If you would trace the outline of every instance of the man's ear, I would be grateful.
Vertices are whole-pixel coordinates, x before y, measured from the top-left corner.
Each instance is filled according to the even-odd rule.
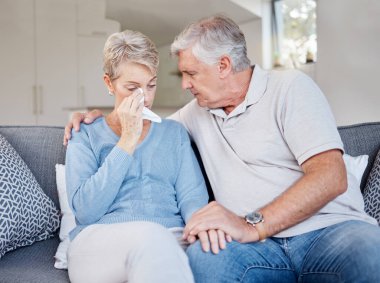
[[[113,93],[114,91],[109,75],[105,74],[104,73],[103,79],[105,84],[108,89],[109,92]]]
[[[232,71],[232,63],[231,58],[227,55],[222,55],[219,61],[219,70],[220,78],[224,78],[228,76]]]

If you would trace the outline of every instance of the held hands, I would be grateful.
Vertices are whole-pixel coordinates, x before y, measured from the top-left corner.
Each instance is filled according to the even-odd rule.
[[[191,244],[194,242],[197,236],[201,242],[202,248],[205,252],[208,252],[211,244],[211,249],[214,253],[218,253],[219,249],[225,248],[225,239],[229,242],[233,240],[243,243],[259,241],[259,237],[257,232],[254,227],[249,224],[247,224],[244,218],[238,216],[221,205],[214,201],[194,213],[184,230],[183,238],[188,240]]]
[[[120,122],[121,130],[121,137],[117,145],[127,151],[129,154],[133,154],[142,132],[143,127],[142,112],[144,104],[140,102],[144,99],[144,95],[140,92],[137,92],[129,96],[123,99],[123,100],[116,110],[118,118]]]

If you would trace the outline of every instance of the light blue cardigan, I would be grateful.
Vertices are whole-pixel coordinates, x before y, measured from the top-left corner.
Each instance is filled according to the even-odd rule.
[[[164,119],[160,124],[152,123],[149,132],[141,144],[139,144],[132,156],[117,146],[119,138],[107,124],[104,118],[100,118],[90,125],[81,124],[80,132],[73,131],[66,153],[66,179],[69,203],[76,217],[77,226],[70,234],[71,240],[83,229],[88,225],[126,222],[131,221],[149,221],[161,224],[166,227],[183,227],[194,212],[208,203],[208,197],[206,187],[201,171],[190,144],[188,134],[182,125],[174,121]]]

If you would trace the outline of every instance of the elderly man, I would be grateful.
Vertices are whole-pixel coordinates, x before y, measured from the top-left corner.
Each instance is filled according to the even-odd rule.
[[[182,88],[190,90],[195,99],[170,117],[184,124],[199,149],[216,200],[194,214],[185,228],[184,238],[192,243],[187,251],[196,282],[380,282],[380,230],[375,220],[365,214],[359,188],[347,184],[345,165],[342,158],[343,145],[336,127],[335,121],[327,102],[320,90],[310,78],[298,71],[264,71],[258,65],[252,66],[246,54],[246,43],[243,33],[232,20],[224,16],[213,16],[189,25],[175,40],[171,47],[172,53],[178,57],[178,67],[182,74]],[[77,114],[66,129],[66,139],[70,137],[72,125],[77,129],[83,115]],[[89,123],[98,116],[97,112],[87,114]]]

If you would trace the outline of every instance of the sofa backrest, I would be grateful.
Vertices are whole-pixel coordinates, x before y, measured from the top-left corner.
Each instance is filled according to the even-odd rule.
[[[4,136],[20,155],[29,167],[44,191],[55,203],[59,207],[58,195],[57,193],[55,175],[55,164],[65,164],[65,148],[62,144],[63,140],[64,128],[60,127],[34,126],[0,126],[0,134]],[[368,123],[339,127],[338,129],[343,141],[346,153],[355,156],[365,154],[369,154],[369,163],[363,177],[361,188],[364,189],[368,175],[380,146],[380,122]],[[212,192],[208,180],[206,180],[211,198],[212,200]],[[199,155],[195,149],[198,159],[200,160]],[[204,172],[202,164],[201,165],[203,172]]]
[[[55,175],[55,163],[65,164],[65,148],[63,145],[63,141],[64,127],[32,126],[0,126],[0,134],[3,135],[19,154],[28,166],[34,175],[36,179],[44,191],[53,201],[59,208],[59,203]]]

